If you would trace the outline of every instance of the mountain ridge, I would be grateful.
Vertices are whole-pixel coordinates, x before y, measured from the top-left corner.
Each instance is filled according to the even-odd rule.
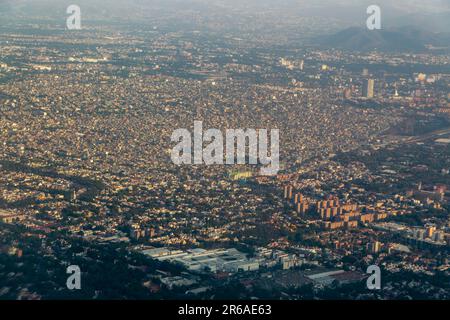
[[[315,41],[317,45],[323,47],[357,51],[368,51],[372,50],[389,51],[400,51],[423,52],[428,51],[430,46],[435,47],[441,47],[450,48],[450,34],[446,33],[435,33],[421,29],[405,26],[398,28],[376,30],[369,30],[365,28],[355,27],[350,27],[333,34],[320,37]]]

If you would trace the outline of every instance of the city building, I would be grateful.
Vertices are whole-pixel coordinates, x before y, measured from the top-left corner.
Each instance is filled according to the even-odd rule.
[[[363,97],[368,98],[373,98],[374,96],[374,80],[372,79],[364,79],[363,84],[362,93]]]

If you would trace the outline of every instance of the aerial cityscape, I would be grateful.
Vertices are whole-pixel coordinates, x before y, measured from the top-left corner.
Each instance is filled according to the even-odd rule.
[[[442,0],[417,1],[285,0],[125,0],[26,0],[20,1],[0,0],[0,300],[108,299],[149,300],[450,300],[450,2]]]

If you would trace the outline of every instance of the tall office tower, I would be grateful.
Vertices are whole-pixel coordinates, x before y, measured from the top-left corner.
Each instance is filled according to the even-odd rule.
[[[374,96],[374,80],[372,79],[365,79],[363,83],[362,93],[364,98],[373,98]]]

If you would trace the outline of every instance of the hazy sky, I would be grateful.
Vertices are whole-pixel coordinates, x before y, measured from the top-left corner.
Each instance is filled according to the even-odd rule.
[[[278,8],[295,7],[301,9],[320,8],[326,11],[331,11],[338,7],[361,7],[376,4],[387,7],[392,7],[400,11],[407,12],[413,12],[426,11],[433,12],[445,10],[450,10],[450,0],[0,0],[0,5],[6,4],[13,8],[22,8],[25,6],[36,7],[41,6],[67,4],[89,4],[93,5],[98,4],[102,4],[105,8],[124,7],[140,7],[144,6],[149,8],[153,5],[159,6],[164,5],[168,7],[178,6],[185,9],[187,5],[196,5],[200,4],[210,6],[216,6],[230,8],[253,8],[258,9],[269,8]]]
[[[16,16],[38,18],[47,17],[58,18],[65,13],[65,9],[68,5],[77,4],[83,8],[83,14],[86,19],[119,19],[136,20],[175,14],[180,13],[193,13],[198,16],[211,19],[222,15],[234,17],[238,20],[246,21],[264,16],[282,19],[286,16],[291,19],[297,17],[319,17],[341,21],[343,26],[348,25],[361,24],[365,18],[365,10],[369,5],[376,4],[382,8],[383,17],[387,26],[395,26],[412,25],[442,32],[450,30],[450,0],[0,0],[0,15],[9,18]]]

